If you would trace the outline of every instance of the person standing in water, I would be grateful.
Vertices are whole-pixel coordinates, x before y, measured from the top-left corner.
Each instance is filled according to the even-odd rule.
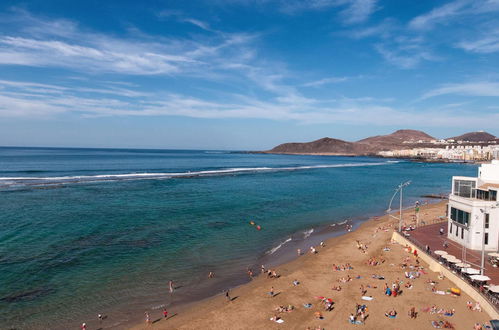
[[[169,292],[172,293],[174,292],[174,284],[173,280],[170,280],[169,283]]]

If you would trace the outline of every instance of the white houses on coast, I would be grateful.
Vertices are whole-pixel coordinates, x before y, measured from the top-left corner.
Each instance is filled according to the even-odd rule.
[[[482,244],[485,244],[485,251],[498,251],[499,245],[499,160],[494,160],[489,164],[482,164],[478,171],[478,177],[470,177],[454,176],[452,179],[452,192],[449,197],[448,214],[448,239],[455,241],[469,249],[482,250]]]

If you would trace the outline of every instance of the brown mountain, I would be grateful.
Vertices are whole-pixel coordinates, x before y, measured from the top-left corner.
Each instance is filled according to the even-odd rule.
[[[276,153],[329,153],[345,155],[352,155],[357,154],[357,147],[354,142],[350,142],[326,137],[321,139],[310,142],[300,143],[287,143],[281,144],[270,150],[269,152]]]
[[[379,151],[392,149],[403,145],[404,141],[408,141],[419,142],[417,141],[429,142],[435,138],[429,135],[424,132],[416,130],[405,129],[399,130],[391,134],[371,137],[357,141],[357,143],[365,145],[367,149]]]
[[[452,139],[456,141],[463,141],[478,142],[482,141],[484,142],[493,141],[497,139],[495,136],[489,133],[483,131],[479,131],[477,132],[472,132],[468,133],[458,136],[450,138],[448,139]]]
[[[326,154],[349,155],[362,155],[375,154],[379,151],[384,150],[388,150],[402,147],[404,141],[417,141],[421,140],[428,142],[434,138],[421,131],[405,129],[407,130],[400,130],[388,135],[376,136],[368,138],[355,142],[350,142],[342,140],[329,138],[323,138],[315,141],[303,143],[284,143],[268,151],[270,153],[286,153],[309,154]]]

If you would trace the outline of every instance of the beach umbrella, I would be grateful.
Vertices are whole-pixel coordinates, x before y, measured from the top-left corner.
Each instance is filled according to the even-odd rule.
[[[498,252],[494,252],[487,255],[491,257],[497,257],[495,258],[499,257],[499,253]]]
[[[452,259],[448,259],[447,261],[451,263],[455,263],[456,264],[461,262],[461,260],[456,258]]]
[[[332,303],[334,301],[330,298],[328,298],[327,301],[328,302]]]
[[[463,268],[462,271],[464,273],[473,275],[473,274],[475,275],[480,273],[480,271],[476,269],[472,268]]]
[[[467,263],[460,262],[460,263],[455,264],[455,266],[462,268],[470,267],[471,265]]]
[[[447,260],[451,259],[451,260],[456,258],[455,256],[448,254],[446,255],[442,255],[442,259],[443,258]]]
[[[499,293],[499,285],[493,285],[489,286],[488,290],[490,290],[490,291],[495,293]]]
[[[470,278],[476,281],[489,281],[490,279],[490,277],[483,275],[471,275]]]
[[[449,254],[445,251],[441,250],[436,250],[435,252],[434,250],[434,254],[444,256],[442,255],[446,255]]]

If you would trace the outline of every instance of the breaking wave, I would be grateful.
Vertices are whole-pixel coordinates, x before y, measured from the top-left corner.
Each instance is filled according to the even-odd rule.
[[[274,247],[268,251],[267,252],[266,254],[271,255],[281,248],[283,245],[291,241],[292,239],[291,237],[287,239],[286,240],[275,247]]]
[[[196,171],[178,172],[160,172],[156,173],[152,172],[136,173],[112,174],[72,176],[43,176],[7,177],[0,177],[0,187],[40,185],[52,185],[74,183],[80,183],[118,181],[129,180],[157,179],[188,178],[210,176],[214,176],[231,175],[249,173],[257,173],[304,170],[349,167],[377,166],[393,164],[392,160],[387,162],[355,163],[351,163],[324,165],[316,165],[285,167],[264,167],[234,168]]]

